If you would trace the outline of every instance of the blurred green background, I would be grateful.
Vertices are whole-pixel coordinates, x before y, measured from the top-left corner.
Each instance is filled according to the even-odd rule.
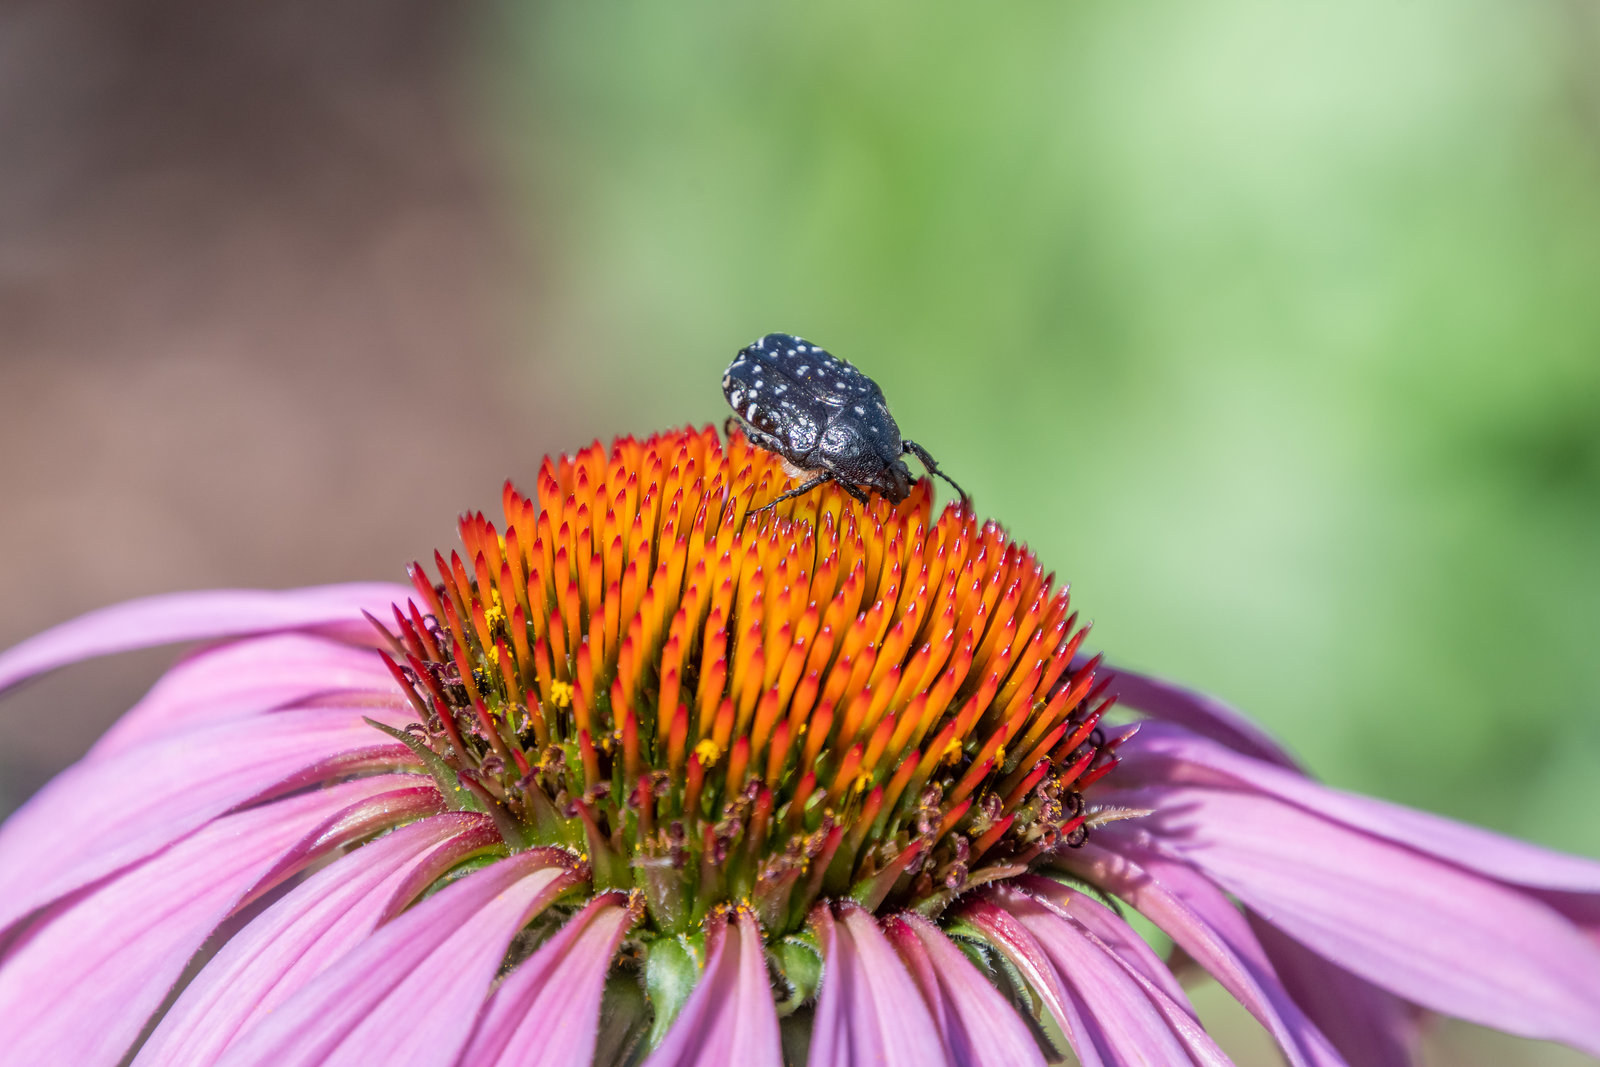
[[[1360,2],[1309,8],[1250,0],[1181,4],[589,4],[510,8],[488,36],[488,122],[547,273],[527,315],[529,335],[564,358],[531,387],[558,392],[599,435],[723,417],[716,377],[735,348],[772,329],[799,333],[856,362],[882,384],[900,424],[1067,580],[1113,659],[1217,692],[1265,722],[1326,779],[1592,855],[1600,848],[1600,185],[1600,9],[1585,3]]]

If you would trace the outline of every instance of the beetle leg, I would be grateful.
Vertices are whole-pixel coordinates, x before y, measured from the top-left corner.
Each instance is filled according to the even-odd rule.
[[[825,472],[785,492],[758,508],[752,509],[751,514],[773,508],[778,503],[804,494],[834,479],[831,473]],[[848,489],[853,491],[855,487],[840,483]]]
[[[836,484],[861,504],[870,505],[871,501],[866,492],[862,490],[857,486],[849,482],[835,479]]]
[[[941,471],[933,457],[923,447],[911,440],[902,440],[902,452],[914,455],[923,464],[930,474],[943,479],[956,489],[962,501],[966,502],[970,499],[967,493],[952,479]]]
[[[723,427],[724,438],[731,438],[735,430],[739,430],[742,433],[748,433],[742,422],[737,416],[730,415],[724,420]]]

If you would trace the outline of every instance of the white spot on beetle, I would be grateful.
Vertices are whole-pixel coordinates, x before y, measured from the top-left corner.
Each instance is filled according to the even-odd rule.
[[[860,405],[856,405],[853,409],[854,413],[859,416],[865,416],[865,411],[864,407]]]
[[[751,403],[746,410],[745,416],[747,419],[754,420],[757,407],[756,403]]]

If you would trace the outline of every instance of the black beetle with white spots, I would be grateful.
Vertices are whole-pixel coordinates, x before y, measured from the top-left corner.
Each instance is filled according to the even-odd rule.
[[[907,497],[913,479],[903,457],[914,454],[931,474],[944,479],[966,500],[968,495],[940,469],[930,453],[913,441],[902,438],[878,385],[854,366],[793,335],[773,333],[740,350],[723,377],[723,391],[735,414],[727,423],[739,426],[752,443],[776,453],[799,484],[755,510],[763,510],[833,481],[861,503],[868,503],[868,489],[898,503]]]

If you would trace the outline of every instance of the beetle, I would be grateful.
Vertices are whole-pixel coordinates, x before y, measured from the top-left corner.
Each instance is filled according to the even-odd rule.
[[[903,456],[914,455],[932,475],[945,479],[966,502],[968,496],[955,481],[944,474],[928,451],[912,440],[902,438],[878,385],[861,371],[818,346],[789,334],[771,333],[739,351],[723,376],[723,393],[736,414],[727,420],[726,430],[738,425],[752,442],[779,455],[789,476],[803,481],[755,511],[765,510],[833,481],[863,505],[870,500],[862,486],[898,503],[907,497],[913,480]]]

